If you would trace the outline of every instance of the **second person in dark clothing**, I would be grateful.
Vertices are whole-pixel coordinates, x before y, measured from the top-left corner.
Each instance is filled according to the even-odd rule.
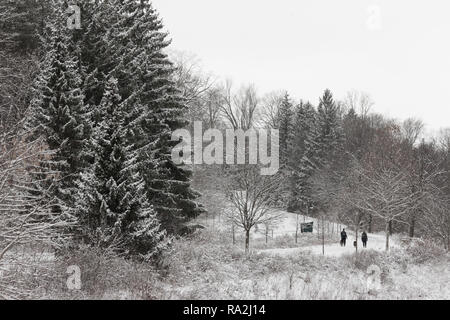
[[[345,231],[345,229],[343,229],[341,233],[341,246],[346,246],[346,243],[347,235]]]
[[[363,243],[363,247],[366,248],[367,246],[368,237],[366,232],[364,231],[362,234],[361,239]]]

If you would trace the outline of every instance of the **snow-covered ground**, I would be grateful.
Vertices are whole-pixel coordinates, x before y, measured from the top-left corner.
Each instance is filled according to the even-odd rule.
[[[271,214],[278,217],[269,227],[269,237],[277,237],[291,235],[291,236],[295,235],[297,221],[299,225],[299,230],[298,231],[300,235],[300,224],[303,223],[314,222],[314,233],[317,234],[317,225],[318,227],[317,219],[301,215],[298,215],[298,221],[297,218],[297,214],[278,209],[274,209]],[[223,231],[229,230],[230,226],[225,219],[227,210],[233,210],[230,205],[224,204],[224,212],[220,220],[217,218],[213,221],[212,217],[204,216],[198,218],[197,222],[207,227]],[[251,230],[251,239],[253,240],[265,238],[265,225],[258,225]],[[329,223],[330,232],[337,233],[339,228],[346,227],[341,224],[333,223]],[[244,234],[243,230],[236,228],[236,234]]]
[[[345,228],[348,236],[347,242],[345,247],[341,247],[340,243],[325,244],[324,251],[322,245],[315,245],[296,248],[266,249],[258,251],[270,254],[288,256],[298,254],[303,251],[309,251],[312,253],[317,254],[329,256],[340,256],[346,254],[351,254],[355,252],[355,248],[352,243],[355,239],[355,234],[344,225],[333,223],[329,223],[330,226],[326,225],[326,229],[337,233],[339,231],[343,228]],[[283,211],[278,212],[283,218],[274,229],[277,236],[285,234],[295,234],[295,228],[297,220],[297,215]],[[367,249],[363,248],[359,233],[358,238],[358,250],[365,250],[370,249],[378,251],[384,251],[385,249],[386,239],[384,234],[368,234],[368,242]],[[317,233],[317,220],[309,217],[300,216],[299,217],[299,223],[308,222],[314,222],[314,233]],[[390,248],[398,247],[399,245],[395,238],[390,237]]]
[[[300,228],[300,223],[314,222],[314,227],[313,234],[317,234],[318,223],[317,219],[280,210],[274,210],[273,214],[279,216],[279,219],[270,226],[268,234],[269,239],[286,236],[295,236],[297,222]],[[355,237],[354,233],[348,227],[344,225],[325,221],[326,224],[325,229],[328,234],[335,234],[337,239],[342,228],[346,228],[348,236],[346,247],[341,247],[339,242],[325,244],[324,253],[327,256],[340,256],[346,254],[351,254],[355,252],[353,244]],[[276,255],[286,256],[299,254],[300,252],[309,251],[312,253],[323,255],[322,245],[315,245],[290,248],[279,248],[263,249],[257,250],[258,252]],[[385,235],[381,233],[379,234],[368,234],[368,244],[367,249],[363,248],[360,235],[358,235],[358,250],[365,250],[370,249],[378,251],[385,251]],[[266,234],[265,225],[259,225],[251,231],[251,242],[265,239]],[[400,247],[395,237],[390,239],[390,248]],[[218,223],[214,226],[219,229],[226,229],[226,225]],[[237,235],[243,236],[243,231],[238,229],[236,231]],[[299,237],[302,236],[299,229]]]

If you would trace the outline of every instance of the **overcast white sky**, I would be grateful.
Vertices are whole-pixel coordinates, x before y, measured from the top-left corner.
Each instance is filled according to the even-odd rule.
[[[195,54],[202,60],[204,69],[222,78],[232,78],[237,83],[254,83],[261,94],[278,90],[287,90],[293,97],[306,99],[316,104],[324,89],[329,87],[337,98],[342,98],[348,90],[355,89],[369,92],[376,103],[375,111],[400,119],[413,116],[423,119],[430,130],[450,126],[450,1],[446,0],[338,0],[187,0],[153,0],[154,6],[158,10],[171,37],[173,48]]]

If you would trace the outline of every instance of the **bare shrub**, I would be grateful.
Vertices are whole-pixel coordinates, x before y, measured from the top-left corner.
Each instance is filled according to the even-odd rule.
[[[414,263],[424,263],[439,257],[445,255],[446,251],[441,247],[440,247],[431,241],[422,239],[415,239],[409,243],[410,244],[406,247],[406,251],[412,258]]]
[[[28,138],[32,132],[23,129],[22,123],[17,123],[10,131],[0,132],[0,269],[7,273],[11,270],[15,270],[22,275],[35,274],[37,269],[41,269],[40,261],[29,255],[30,251],[23,255],[18,256],[16,253],[31,245],[46,247],[57,247],[68,234],[60,231],[72,224],[66,216],[55,213],[52,209],[56,201],[49,195],[49,188],[44,188],[38,177],[46,176],[53,177],[57,176],[58,172],[50,172],[41,166],[40,162],[49,155],[42,140],[37,139],[30,142]],[[0,282],[0,297],[7,299],[17,299],[27,297],[31,297],[32,287],[26,287],[30,282],[19,280],[9,281],[4,278]]]
[[[71,250],[61,253],[55,268],[57,277],[53,283],[53,288],[48,294],[50,298],[102,299],[106,298],[123,299],[154,299],[158,296],[157,291],[157,287],[158,276],[152,266],[147,263],[125,259],[121,257],[113,250],[83,245],[75,250]],[[67,277],[66,271],[69,266],[78,266],[81,271],[81,290],[69,290],[66,285]]]
[[[53,280],[54,260],[53,254],[47,248],[43,247],[39,248],[35,245],[33,248],[22,246],[16,247],[7,253],[0,264],[0,299],[14,300],[25,299],[39,299],[47,290],[49,285]]]

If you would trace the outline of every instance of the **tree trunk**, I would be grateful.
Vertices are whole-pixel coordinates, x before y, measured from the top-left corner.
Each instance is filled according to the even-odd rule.
[[[389,235],[392,235],[393,231],[393,229],[392,231],[393,227],[392,223],[393,225],[392,221],[389,221]]]
[[[266,245],[268,242],[268,232],[269,234],[268,226],[266,226],[266,230],[265,237]]]
[[[372,227],[373,219],[372,215],[369,215],[369,219],[368,232],[371,233],[372,233]]]
[[[246,230],[245,233],[245,253],[248,254],[249,250],[249,246],[250,234],[250,230]]]
[[[322,215],[322,252],[324,256],[325,240],[325,229],[324,218]]]
[[[390,230],[389,230],[391,225],[390,221],[386,223],[385,231],[386,233],[386,251],[389,251],[389,242],[390,234]]]
[[[320,218],[317,218],[317,228],[318,238],[320,241]]]
[[[356,244],[355,249],[357,254],[358,250],[358,229],[359,229],[357,225],[355,229]]]
[[[235,228],[233,223],[232,228],[232,236],[233,244],[234,246],[236,241],[235,240]]]
[[[409,236],[412,238],[414,237],[415,231],[415,217],[412,217],[410,224],[409,232]]]

